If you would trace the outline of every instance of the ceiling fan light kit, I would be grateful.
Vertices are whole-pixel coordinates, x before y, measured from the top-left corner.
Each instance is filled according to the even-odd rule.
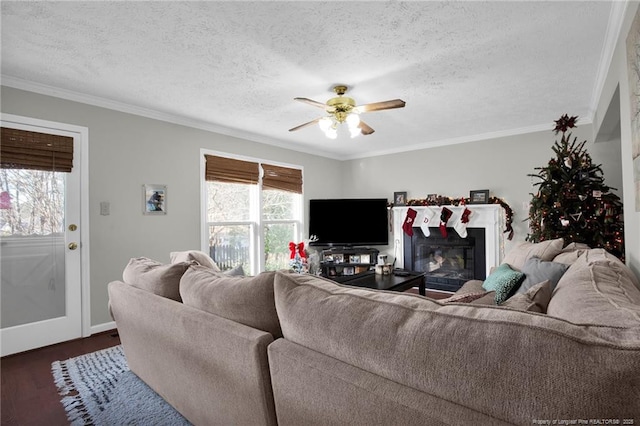
[[[338,125],[346,122],[351,136],[353,138],[361,134],[366,135],[372,134],[375,130],[360,120],[360,114],[365,112],[378,111],[388,109],[401,108],[405,106],[405,102],[399,99],[362,105],[357,107],[355,100],[344,95],[347,90],[347,86],[343,85],[337,85],[333,89],[338,96],[330,99],[324,104],[307,98],[293,98],[295,100],[309,104],[318,107],[323,108],[328,115],[289,129],[289,131],[295,131],[316,123],[325,134],[327,138],[336,139]]]

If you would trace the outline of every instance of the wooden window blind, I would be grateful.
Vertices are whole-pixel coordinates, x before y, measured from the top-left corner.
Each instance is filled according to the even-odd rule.
[[[0,145],[0,168],[27,169],[62,172],[71,172],[73,164],[73,137],[54,135],[2,127]]]
[[[210,155],[205,155],[205,179],[209,181],[217,181],[231,183],[258,184],[259,179],[259,165],[257,163]]]
[[[263,179],[263,189],[273,189],[280,190],[302,194],[302,172],[300,169],[296,169],[266,164],[262,164],[264,172]]]

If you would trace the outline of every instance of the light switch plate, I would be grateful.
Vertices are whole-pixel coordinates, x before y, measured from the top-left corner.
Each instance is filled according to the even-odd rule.
[[[110,215],[110,203],[105,201],[106,202],[100,202],[100,214],[103,215]]]

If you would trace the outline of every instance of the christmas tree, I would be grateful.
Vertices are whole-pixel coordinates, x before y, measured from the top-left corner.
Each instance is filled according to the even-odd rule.
[[[584,243],[593,248],[601,247],[624,261],[623,207],[620,198],[605,184],[601,165],[594,165],[590,156],[584,148],[586,141],[577,144],[577,137],[571,141],[571,133],[566,134],[567,130],[576,126],[577,116],[570,117],[566,114],[556,121],[555,134],[562,132],[561,142],[556,141],[552,148],[557,157],[551,159],[546,167],[536,167],[537,173],[528,175],[541,180],[533,185],[538,187],[537,195],[532,194],[529,215],[529,228],[528,241],[537,242],[564,237],[565,245],[573,242]]]

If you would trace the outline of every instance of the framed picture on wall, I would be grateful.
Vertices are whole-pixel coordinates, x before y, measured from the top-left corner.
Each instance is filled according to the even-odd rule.
[[[167,185],[145,184],[143,186],[143,214],[148,215],[167,215]]]
[[[470,193],[470,204],[485,204],[489,203],[489,190],[471,190]]]

